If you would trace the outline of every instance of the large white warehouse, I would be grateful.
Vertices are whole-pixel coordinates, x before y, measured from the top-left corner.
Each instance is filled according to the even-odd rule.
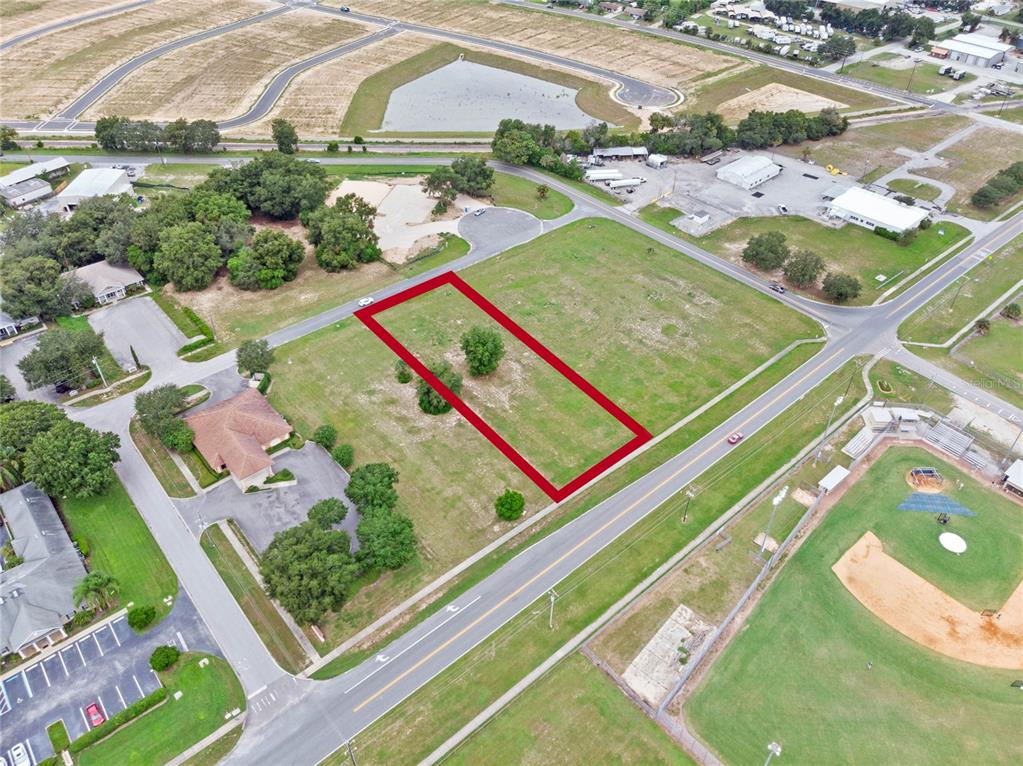
[[[932,48],[932,55],[974,66],[989,67],[1005,60],[1007,53],[1012,50],[1013,46],[1000,42],[998,39],[977,33],[964,33],[955,35],[952,39],[936,42]]]
[[[835,198],[829,205],[828,214],[870,229],[881,227],[900,234],[908,230],[916,228],[927,215],[927,211],[917,207],[903,204],[885,196],[857,187],[852,187]]]
[[[55,198],[64,212],[69,213],[73,211],[83,199],[101,196],[115,196],[121,194],[134,194],[134,190],[128,177],[124,170],[109,168],[85,169]]]
[[[759,155],[747,155],[723,167],[716,171],[717,178],[743,189],[751,189],[775,177],[781,172],[782,168],[774,163],[769,158]]]

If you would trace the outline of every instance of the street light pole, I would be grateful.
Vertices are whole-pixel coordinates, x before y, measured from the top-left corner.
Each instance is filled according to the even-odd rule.
[[[758,556],[758,561],[762,559],[766,546],[769,535],[775,516],[778,507],[785,498],[790,487],[786,484],[779,492],[772,501],[772,509],[768,524],[763,537],[762,542]]]
[[[554,607],[555,601],[557,597],[557,593],[552,589],[549,593],[550,606],[549,617],[549,629],[553,631],[554,624],[553,620],[554,616]]]
[[[686,495],[687,499],[682,520],[682,522],[684,525],[687,521],[688,512],[691,501],[695,497],[695,493],[691,487],[686,489]]]
[[[104,389],[108,385],[106,381],[102,370],[99,364],[96,356],[92,356],[92,362],[95,368],[99,374],[103,383]]]
[[[829,432],[837,408],[844,400],[844,395],[843,395],[836,398],[825,430],[824,436],[815,454],[813,463],[815,466],[820,458],[827,435]]]
[[[773,757],[780,756],[782,752],[782,748],[780,744],[776,742],[771,742],[768,746],[768,755],[766,760],[764,766],[768,766]]]
[[[357,761],[355,757],[355,752],[356,748],[352,745],[352,740],[347,740],[345,744],[346,744],[347,752],[352,762],[353,766],[358,766]]]

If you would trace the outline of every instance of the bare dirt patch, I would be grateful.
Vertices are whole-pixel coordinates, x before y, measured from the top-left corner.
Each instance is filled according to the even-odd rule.
[[[718,111],[729,121],[741,120],[754,110],[782,112],[793,109],[799,110],[809,114],[817,113],[823,109],[831,107],[838,109],[846,108],[847,104],[780,83],[771,83],[728,100],[719,105]]]
[[[944,655],[982,666],[1007,669],[1023,669],[1023,582],[1017,587],[1000,612],[993,614],[979,613],[966,607],[885,553],[881,541],[871,532],[866,532],[831,569],[861,604],[891,627],[912,640]]]
[[[929,477],[914,476],[911,470],[905,474],[905,481],[910,488],[917,492],[932,494],[939,494],[943,491],[945,483],[944,479],[940,475]]]
[[[129,4],[130,0],[76,0],[72,3],[61,0],[5,0],[0,11],[2,22],[2,39],[5,40],[35,29],[113,6]]]
[[[212,3],[202,0],[162,0],[135,10],[58,31],[0,52],[0,66],[4,79],[1,113],[6,118],[29,118],[50,116],[69,104],[74,98],[103,74],[144,51],[188,35],[258,14],[277,5],[267,0],[222,0]]]
[[[187,119],[224,119],[241,114],[256,101],[274,75],[287,66],[367,33],[370,28],[300,8],[164,55],[142,67],[121,82],[84,115],[90,119],[109,114],[160,120]]]

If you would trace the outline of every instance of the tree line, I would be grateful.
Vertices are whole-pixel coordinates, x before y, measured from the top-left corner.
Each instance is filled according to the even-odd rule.
[[[971,196],[971,203],[978,208],[988,208],[996,206],[1017,194],[1023,187],[1023,161],[1018,161],[1000,170],[992,177]]]
[[[826,266],[824,261],[819,255],[807,249],[794,254],[788,245],[786,236],[781,231],[770,231],[750,237],[742,253],[743,261],[765,272],[775,272],[781,270],[786,280],[799,288],[810,288],[815,286],[823,273],[822,291],[832,302],[841,303],[857,298],[861,291],[861,284],[855,277],[841,272],[829,271],[825,273]]]
[[[109,151],[157,151],[165,148],[180,153],[211,153],[220,142],[221,136],[215,122],[208,120],[197,120],[190,122],[182,117],[163,126],[147,120],[134,120],[117,116],[109,116],[98,119],[94,132],[95,138],[100,147]]]

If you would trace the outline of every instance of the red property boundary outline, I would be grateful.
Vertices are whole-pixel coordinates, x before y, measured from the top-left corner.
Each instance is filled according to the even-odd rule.
[[[486,438],[556,503],[562,500],[651,439],[650,432],[535,338],[453,272],[446,272],[354,312],[356,317],[431,386]],[[503,438],[464,401],[444,385],[416,356],[381,325],[374,316],[444,285],[453,287],[560,373],[634,434],[633,438],[561,487],[557,487]]]

